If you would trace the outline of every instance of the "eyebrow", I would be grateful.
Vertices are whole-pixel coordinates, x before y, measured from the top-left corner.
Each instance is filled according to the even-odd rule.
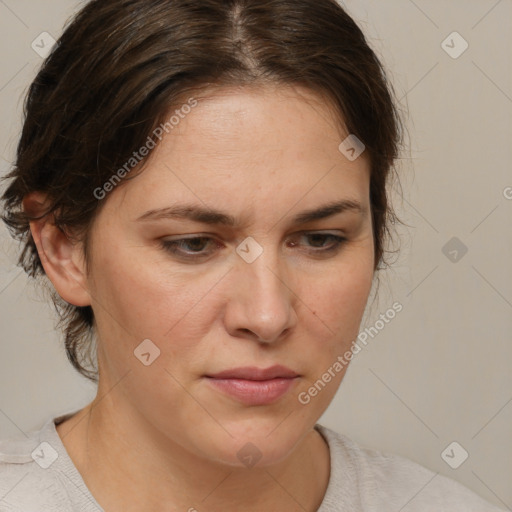
[[[220,225],[232,227],[236,227],[237,223],[236,218],[229,214],[221,211],[193,204],[177,204],[170,207],[159,209],[149,210],[136,219],[138,221],[143,221],[167,219],[180,219],[191,220],[200,223],[211,225]],[[310,222],[327,218],[348,211],[364,216],[368,210],[362,204],[353,200],[345,199],[338,201],[330,202],[313,209],[305,210],[292,218],[292,223],[296,225],[306,224]]]

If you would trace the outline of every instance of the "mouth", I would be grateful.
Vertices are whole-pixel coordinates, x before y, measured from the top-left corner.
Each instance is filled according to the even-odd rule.
[[[236,368],[209,375],[205,375],[205,378],[210,385],[216,389],[244,404],[249,405],[267,405],[275,402],[285,395],[296,383],[299,379],[300,375],[290,369],[280,365],[276,365],[266,369],[260,369],[256,367],[244,367]]]

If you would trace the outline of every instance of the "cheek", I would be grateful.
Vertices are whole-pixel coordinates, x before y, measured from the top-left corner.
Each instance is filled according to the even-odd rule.
[[[127,248],[123,251],[106,251],[95,261],[96,275],[92,275],[93,287],[93,306],[99,332],[108,344],[108,340],[114,340],[107,349],[111,354],[116,351],[116,356],[122,352],[132,354],[135,347],[145,339],[150,339],[162,349],[162,361],[168,357],[172,358],[176,353],[186,357],[186,352],[193,349],[194,341],[204,336],[215,315],[213,300],[215,295],[212,289],[221,276],[213,275],[195,275],[188,272],[162,272],[162,264],[151,264],[151,255],[145,256],[142,252],[137,259],[135,251]]]
[[[309,394],[308,390],[320,379],[329,384],[320,387],[321,394],[317,388],[312,389],[311,397],[315,396],[313,407],[321,409],[327,406],[334,395],[350,363],[350,360],[338,368],[334,368],[335,363],[349,351],[358,334],[372,284],[373,274],[370,261],[365,263],[362,258],[358,264],[340,265],[337,270],[319,284],[310,285],[307,303],[315,306],[304,312],[304,317],[309,319],[303,322],[302,329],[308,332],[307,343],[302,348],[305,361],[309,361],[309,369],[305,383],[301,390]],[[325,374],[331,368],[333,375]]]
[[[311,283],[304,292],[304,302],[309,306],[311,315],[317,317],[325,323],[325,329],[329,328],[332,334],[339,334],[335,338],[339,338],[340,334],[344,338],[348,335],[353,335],[358,329],[372,285],[373,275],[372,269],[369,265],[350,266],[346,265],[338,268],[319,282]]]
[[[304,311],[302,330],[309,332],[307,338],[301,348],[302,360],[309,362],[303,384],[297,392],[298,403],[302,404],[299,410],[306,418],[313,410],[321,414],[331,402],[346,372],[351,360],[350,347],[357,338],[372,282],[373,272],[368,265],[346,267],[346,273],[341,270],[322,283],[311,287],[307,303],[315,306]]]

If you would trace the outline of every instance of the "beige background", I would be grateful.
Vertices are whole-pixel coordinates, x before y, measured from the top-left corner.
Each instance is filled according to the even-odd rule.
[[[508,0],[351,0],[344,4],[360,23],[386,65],[403,106],[409,108],[408,125],[411,148],[399,164],[405,199],[396,205],[410,228],[400,230],[401,254],[392,271],[382,274],[379,297],[368,311],[363,328],[371,325],[397,300],[404,308],[355,358],[337,396],[320,422],[366,446],[403,455],[461,482],[495,504],[512,509],[512,269],[512,198],[512,158],[512,2]],[[0,437],[16,435],[41,425],[47,417],[79,408],[93,398],[95,388],[71,370],[53,326],[53,313],[14,264],[17,250],[2,224],[0,231]],[[4,175],[12,161],[20,127],[22,96],[41,62],[30,43],[44,30],[58,38],[65,20],[76,10],[78,3],[71,0],[4,0],[0,2],[0,111],[0,173]],[[469,452],[469,457],[457,470],[449,468],[440,454],[454,440]],[[455,60],[440,45],[455,30],[470,44],[468,50]],[[450,246],[443,252],[443,247],[454,236],[469,249],[463,257]],[[454,52],[461,47],[459,41],[447,39]]]

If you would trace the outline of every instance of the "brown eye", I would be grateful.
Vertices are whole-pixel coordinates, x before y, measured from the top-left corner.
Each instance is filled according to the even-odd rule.
[[[196,258],[208,256],[211,252],[203,251],[207,248],[209,243],[214,241],[209,237],[191,237],[189,238],[185,238],[173,240],[162,240],[162,247],[167,251],[175,255],[186,258]]]
[[[310,252],[313,253],[324,254],[338,251],[347,240],[346,238],[330,233],[322,233],[316,232],[312,233],[304,233],[299,236],[310,241],[306,245],[311,248]],[[331,242],[327,244],[327,246],[325,242]],[[297,243],[292,245],[298,245]]]

